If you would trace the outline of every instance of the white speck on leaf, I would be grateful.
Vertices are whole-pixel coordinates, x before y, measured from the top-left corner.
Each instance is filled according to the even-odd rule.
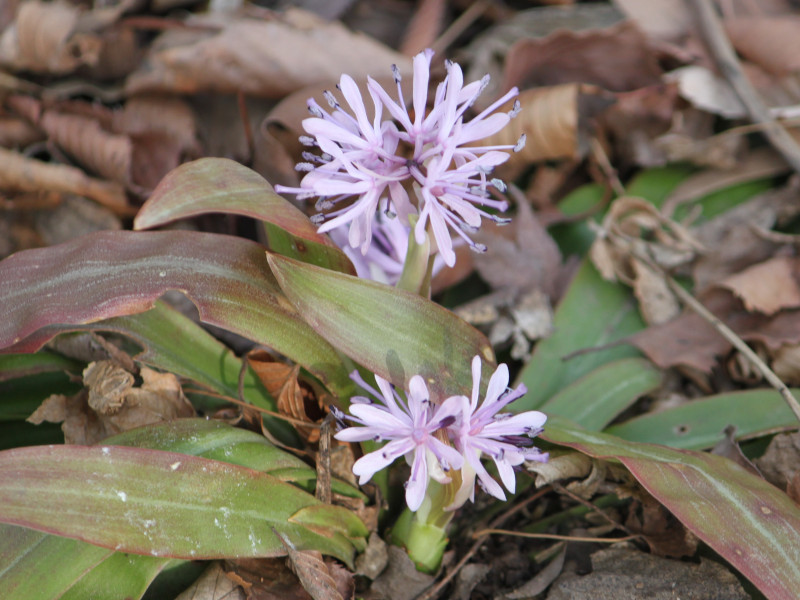
[[[127,498],[127,494],[126,493],[122,491],[118,491],[117,494],[122,501],[125,502],[126,502]]]
[[[170,465],[171,470],[175,471],[176,470],[178,469],[181,464],[181,461],[178,461]]]

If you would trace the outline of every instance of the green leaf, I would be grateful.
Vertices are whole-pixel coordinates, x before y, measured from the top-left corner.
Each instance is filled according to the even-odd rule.
[[[77,361],[46,351],[42,351],[34,354],[12,354],[0,355],[0,382],[15,378],[49,372],[82,371],[84,365]]]
[[[800,508],[783,492],[724,457],[648,444],[629,442],[613,436],[580,430],[554,418],[547,426],[542,437],[557,444],[568,446],[596,458],[618,460],[628,469],[641,485],[681,521],[684,525],[737,569],[769,598],[793,599],[800,588]]]
[[[75,540],[54,536],[27,528],[4,524],[0,524],[0,586],[4,600],[29,600],[33,598],[45,600],[58,598],[84,574],[111,555],[112,551]]]
[[[140,313],[150,309],[161,295],[170,289],[181,290],[197,305],[201,320],[239,334],[274,349],[299,363],[333,390],[351,388],[346,372],[336,351],[313,331],[281,293],[264,259],[264,248],[256,243],[230,236],[183,231],[141,232],[111,231],[88,235],[61,245],[20,252],[0,262],[0,281],[15,282],[0,288],[0,347],[9,352],[34,351],[57,333],[104,319]]]
[[[662,381],[662,372],[646,359],[636,358],[629,358],[603,365],[566,387],[541,406],[541,410],[550,415],[561,415],[590,430],[600,430],[640,397],[659,388]]]
[[[142,597],[155,577],[170,563],[172,559],[127,554],[118,552],[113,554],[86,574],[59,598],[59,600],[118,600],[123,597],[127,600],[134,600]]]
[[[298,549],[314,549],[336,557],[351,565],[353,554],[353,534],[362,537],[368,532],[360,521],[349,509],[329,506],[328,519],[312,528],[297,524],[293,520],[303,509],[321,504],[313,496],[264,473],[227,463],[172,452],[117,446],[49,446],[0,451],[0,521],[46,531],[124,552],[190,559],[278,556],[285,552],[276,531],[289,538]]]
[[[557,308],[554,317],[554,334],[538,343],[531,360],[522,370],[518,379],[528,387],[528,393],[511,405],[513,411],[523,411],[539,408],[552,396],[571,383],[602,365],[619,359],[639,355],[638,351],[626,345],[597,350],[564,359],[570,354],[580,350],[587,350],[615,342],[645,327],[630,291],[622,285],[604,281],[589,261],[585,259]]]
[[[68,395],[76,393],[82,387],[70,379],[69,375],[63,372],[45,372],[21,377],[0,382],[0,421],[21,421],[30,416],[39,406],[42,402],[52,394],[63,394]]]
[[[711,447],[725,438],[724,430],[729,426],[736,426],[736,439],[747,439],[797,427],[797,419],[776,390],[760,389],[720,394],[690,401],[677,407],[655,413],[646,414],[608,428],[607,433],[632,441],[648,442],[680,448],[697,450]],[[797,396],[800,390],[793,390]]]
[[[181,165],[165,176],[142,207],[134,222],[134,228],[138,230],[156,227],[172,221],[208,213],[223,213],[240,215],[264,221],[267,244],[272,251],[314,264],[348,273],[356,274],[347,256],[333,244],[328,237],[318,234],[315,227],[305,214],[275,192],[270,184],[254,171],[234,161],[223,158],[204,158]]]
[[[242,367],[242,360],[236,357],[230,349],[193,321],[164,302],[158,301],[151,310],[134,315],[112,318],[90,325],[91,329],[120,333],[134,340],[144,350],[134,358],[148,365],[163,369],[185,378],[190,379],[216,392],[234,398],[238,397],[239,378]],[[252,369],[247,368],[244,375],[243,386],[243,398],[256,406],[271,410],[277,410],[275,401],[262,386]]]
[[[370,371],[404,388],[413,375],[422,375],[435,398],[450,395],[464,388],[469,389],[471,380],[470,364],[473,356],[480,355],[485,361],[493,364],[492,349],[485,336],[451,312],[420,296],[381,284],[322,269],[276,255],[269,255],[269,262],[283,291],[315,331],[337,348]]]
[[[668,165],[668,166],[646,169],[635,176],[626,187],[626,195],[640,197],[645,199],[655,206],[660,208],[666,199],[673,190],[690,176],[695,169],[686,165]]]

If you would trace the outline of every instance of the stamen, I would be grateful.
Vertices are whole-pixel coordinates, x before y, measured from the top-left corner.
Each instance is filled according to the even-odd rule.
[[[512,109],[508,114],[511,119],[515,118],[521,111],[521,104],[519,100],[515,100]]]
[[[305,146],[317,146],[316,141],[313,137],[302,135],[298,138],[300,142],[300,143]]]
[[[312,171],[316,168],[312,163],[308,162],[300,162],[295,165],[295,170],[299,172],[308,172]]]
[[[326,100],[331,108],[338,108],[339,106],[338,102],[333,94],[328,90],[326,90],[323,95]]]
[[[526,141],[526,134],[522,134],[513,149],[515,153],[519,152],[524,148]]]
[[[395,82],[398,84],[401,82],[402,78],[399,69],[396,64],[391,64],[391,68]]]
[[[317,225],[321,225],[325,220],[325,215],[321,214],[315,214],[310,217],[310,220],[312,224]]]
[[[506,184],[500,179],[498,178],[492,178],[491,183],[497,190],[501,192],[505,192],[507,188]]]

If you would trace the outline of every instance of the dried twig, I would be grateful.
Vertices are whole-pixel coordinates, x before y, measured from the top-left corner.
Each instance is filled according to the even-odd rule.
[[[800,404],[786,385],[758,355],[732,330],[678,283],[658,264],[652,258],[637,250],[631,244],[630,251],[632,256],[641,261],[663,278],[674,293],[689,307],[705,320],[755,366],[769,384],[775,388],[786,402],[796,417],[800,422]]]
[[[491,534],[504,535],[535,539],[548,539],[579,542],[604,543],[615,543],[627,541],[635,539],[641,539],[643,535],[634,535],[618,538],[603,538],[593,537],[571,536],[552,534],[526,533],[509,530],[497,529],[485,529],[473,534],[476,536],[486,536]]]
[[[763,126],[763,132],[771,143],[783,156],[795,171],[800,172],[800,147],[788,133],[782,125],[774,120],[766,106],[743,72],[740,62],[725,32],[711,0],[690,0],[690,5],[696,16],[706,44],[722,74],[731,85],[744,105],[753,121]]]

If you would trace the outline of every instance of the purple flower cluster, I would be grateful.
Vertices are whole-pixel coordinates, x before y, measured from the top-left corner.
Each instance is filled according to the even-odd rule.
[[[491,378],[483,402],[479,404],[479,388],[481,376],[481,360],[475,355],[472,364],[473,388],[471,398],[464,396],[452,396],[439,403],[432,403],[424,380],[418,375],[411,378],[405,401],[388,382],[376,375],[377,391],[355,373],[352,378],[373,397],[357,396],[352,398],[349,417],[340,413],[339,418],[351,420],[356,426],[344,428],[335,435],[337,439],[350,442],[368,441],[388,442],[378,450],[366,454],[354,464],[353,470],[362,484],[402,455],[411,466],[411,476],[406,485],[406,503],[415,512],[422,504],[430,477],[442,483],[450,483],[449,470],[460,470],[462,483],[451,509],[459,506],[468,499],[473,499],[476,476],[484,490],[501,500],[505,500],[503,489],[480,462],[483,454],[494,460],[502,482],[512,494],[515,488],[514,468],[527,460],[546,461],[549,455],[532,446],[531,439],[541,432],[547,417],[537,410],[514,414],[499,412],[527,391],[523,384],[512,390],[508,388],[509,376],[506,365],[500,365]]]
[[[397,88],[396,101],[374,80],[369,78],[367,88],[374,110],[371,118],[357,85],[349,75],[342,75],[338,88],[350,110],[346,111],[331,92],[324,94],[333,112],[328,112],[311,98],[308,104],[313,117],[303,121],[304,130],[310,135],[301,137],[301,143],[319,148],[320,154],[304,152],[305,161],[297,165],[298,170],[307,171],[299,187],[275,186],[278,192],[296,194],[299,199],[318,197],[316,219],[321,234],[349,224],[347,244],[366,255],[372,240],[376,213],[381,212],[389,218],[397,217],[408,227],[408,215],[417,214],[414,232],[417,243],[423,243],[428,226],[445,264],[452,267],[456,260],[449,231],[454,231],[475,251],[484,251],[484,247],[468,237],[479,228],[483,218],[506,223],[481,207],[505,211],[508,203],[491,198],[488,187],[505,190],[504,182],[487,177],[493,168],[507,160],[509,150],[519,150],[524,143],[524,137],[514,146],[480,146],[473,143],[500,131],[518,110],[518,104],[510,113],[496,113],[497,108],[517,94],[516,87],[466,123],[463,115],[474,103],[488,82],[488,78],[464,85],[462,70],[458,64],[447,62],[447,77],[437,88],[432,109],[426,112],[432,50],[426,50],[413,58],[413,121],[405,104],[399,71],[393,68]],[[389,115],[384,120],[384,107]]]

